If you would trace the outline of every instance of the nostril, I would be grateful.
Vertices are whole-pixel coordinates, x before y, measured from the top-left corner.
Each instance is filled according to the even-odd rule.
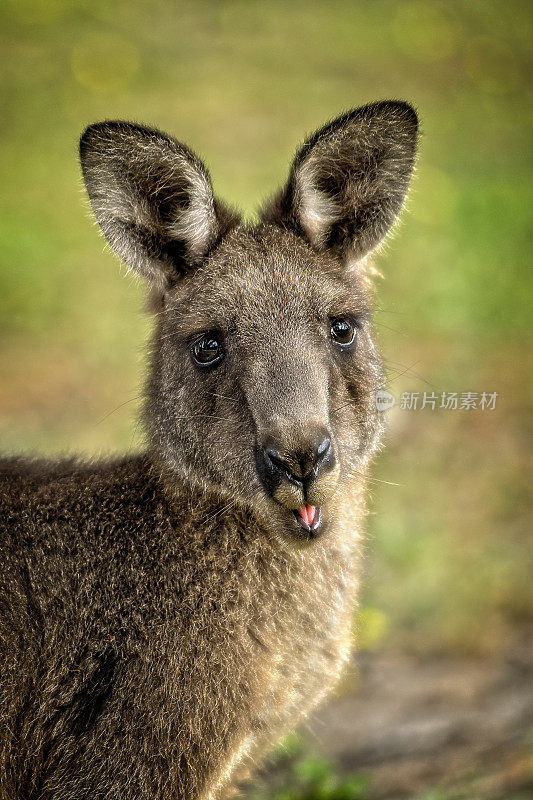
[[[328,466],[332,467],[334,463],[333,447],[329,436],[326,436],[317,446],[316,443],[313,451],[312,462],[307,465],[310,472],[316,477],[324,469]]]
[[[324,455],[329,449],[331,446],[331,442],[330,440],[327,436],[318,447],[317,450],[317,455],[320,456]]]
[[[283,469],[287,469],[287,465],[285,461],[281,458],[278,451],[274,449],[267,449],[265,452],[266,457],[273,463],[277,466]]]
[[[263,457],[266,470],[266,474],[270,480],[278,481],[283,477],[291,482],[295,484],[301,485],[301,477],[295,474],[287,460],[280,455],[279,451],[273,448],[265,448],[263,451]]]
[[[272,448],[264,449],[264,459],[267,467],[270,471],[277,472],[291,472],[290,468],[287,462],[280,454],[278,450]]]
[[[325,431],[320,431],[319,435],[309,436],[302,442],[301,437],[298,443],[301,447],[288,451],[278,449],[276,442],[266,442],[260,450],[259,463],[259,471],[265,481],[269,484],[273,485],[285,480],[299,486],[315,479],[322,471],[333,467],[335,458],[331,439],[329,435],[325,436]]]

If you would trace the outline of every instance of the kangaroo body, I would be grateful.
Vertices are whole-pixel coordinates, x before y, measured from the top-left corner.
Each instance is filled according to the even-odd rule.
[[[223,796],[280,736],[296,724],[331,689],[349,652],[366,468],[379,439],[381,421],[374,398],[383,381],[368,317],[368,294],[360,260],[381,239],[400,209],[413,163],[417,118],[407,104],[388,102],[352,111],[313,136],[296,157],[287,187],[266,207],[257,226],[247,226],[212,196],[208,173],[193,153],[163,133],[127,123],[102,123],[87,129],[80,145],[84,175],[97,220],[117,253],[151,283],[156,319],[144,415],[148,443],[143,455],[93,464],[15,459],[0,460],[0,800],[127,800],[213,800]]]
[[[219,498],[166,491],[150,462],[144,457],[93,467],[34,464],[29,473],[17,462],[2,465],[2,564],[8,565],[0,577],[3,597],[8,598],[2,672],[3,723],[8,722],[3,753],[2,797],[191,797],[207,797],[225,780],[228,767],[254,757],[293,724],[332,685],[347,654],[353,583],[353,533],[329,537],[328,543],[309,552],[278,543],[260,523],[242,509],[220,510]]]

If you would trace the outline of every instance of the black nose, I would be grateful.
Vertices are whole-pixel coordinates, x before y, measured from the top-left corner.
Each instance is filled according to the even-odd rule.
[[[324,470],[334,465],[334,455],[330,437],[322,430],[318,433],[308,436],[293,449],[284,448],[278,443],[271,439],[266,442],[261,451],[261,457],[260,472],[266,485],[272,490],[284,479],[301,485],[315,478]]]

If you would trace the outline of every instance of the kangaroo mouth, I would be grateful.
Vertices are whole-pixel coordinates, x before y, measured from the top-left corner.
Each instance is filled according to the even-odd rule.
[[[317,534],[320,528],[322,520],[321,508],[307,503],[293,511],[297,522],[303,530],[310,534]]]

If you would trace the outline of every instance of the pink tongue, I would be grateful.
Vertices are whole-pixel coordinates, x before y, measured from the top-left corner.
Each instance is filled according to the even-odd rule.
[[[312,526],[315,518],[316,512],[316,507],[308,504],[306,504],[298,509],[298,512],[304,522],[310,527]]]

